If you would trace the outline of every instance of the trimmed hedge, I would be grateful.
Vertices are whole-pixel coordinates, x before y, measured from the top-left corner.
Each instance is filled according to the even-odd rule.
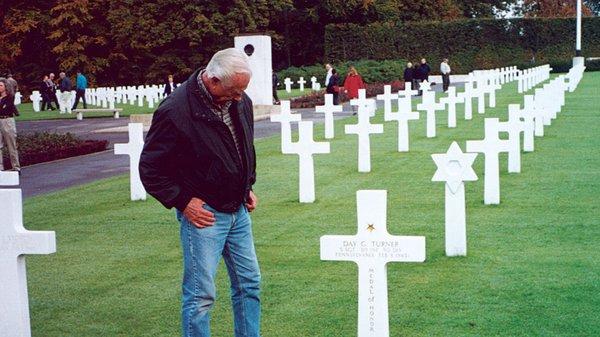
[[[102,151],[106,150],[108,143],[106,140],[83,140],[69,133],[65,134],[59,134],[45,132],[41,133],[18,135],[17,142],[21,167],[39,163],[83,155]],[[5,147],[2,152],[3,156],[4,169],[12,167],[8,156],[8,152]]]
[[[325,90],[321,90],[310,94],[292,99],[290,104],[291,108],[313,108],[318,105],[325,105],[324,100]],[[384,85],[390,85],[393,92],[404,89],[404,81],[394,80],[389,82],[381,83],[365,83],[366,95],[368,97],[372,97],[384,93]],[[348,97],[344,93],[340,93],[339,97],[340,103],[348,101]]]
[[[381,61],[369,60],[349,61],[332,63],[332,65],[338,72],[342,84],[347,74],[350,66],[354,66],[366,83],[389,83],[402,78],[404,69],[407,61],[399,59],[394,60],[385,60]],[[285,88],[284,81],[287,76],[294,81],[298,81],[299,77],[304,77],[310,88],[310,78],[313,76],[317,77],[317,81],[323,86],[325,81],[326,71],[323,65],[318,64],[316,65],[301,67],[291,67],[278,72],[279,84],[279,88]]]
[[[333,62],[344,60],[363,59],[381,60],[392,59],[403,59],[417,61],[423,57],[427,58],[434,73],[439,73],[438,65],[444,57],[448,57],[454,73],[466,73],[476,69],[486,69],[512,65],[527,67],[548,63],[557,68],[561,65],[571,61],[574,54],[575,20],[558,18],[528,18],[526,19],[474,19],[445,22],[394,23],[379,23],[362,26],[351,24],[327,25],[325,35],[325,58]],[[583,53],[587,56],[600,56],[600,17],[583,18]]]

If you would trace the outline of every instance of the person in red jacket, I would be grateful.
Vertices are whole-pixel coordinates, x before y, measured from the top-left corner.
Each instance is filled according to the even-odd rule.
[[[355,67],[351,66],[347,76],[344,82],[343,86],[348,99],[353,99],[358,98],[358,89],[364,89],[365,85],[362,78],[358,73]],[[355,107],[356,106],[352,106],[354,116],[356,114]]]

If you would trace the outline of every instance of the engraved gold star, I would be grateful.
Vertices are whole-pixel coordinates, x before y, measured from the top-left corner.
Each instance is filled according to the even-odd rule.
[[[375,230],[374,225],[372,224],[368,224],[367,230],[370,232],[373,232],[371,231]]]

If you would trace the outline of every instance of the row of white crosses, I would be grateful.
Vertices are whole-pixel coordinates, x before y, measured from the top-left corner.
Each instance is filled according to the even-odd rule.
[[[312,76],[310,80],[311,80],[311,89],[317,91],[321,89],[321,85],[317,80],[316,76]],[[295,83],[290,78],[286,77],[284,80],[285,89],[287,93],[291,93],[292,89],[292,85]],[[305,77],[299,77],[299,80],[296,82],[299,86],[300,91],[304,91],[305,89],[305,84],[308,82],[303,78]]]
[[[22,200],[22,191],[18,188],[0,188],[0,336],[31,337],[30,321],[25,258],[24,254],[50,254],[56,252],[55,232],[46,231],[27,231],[23,225]],[[0,187],[8,186],[13,187],[19,185],[19,176],[17,172],[0,171]]]
[[[330,142],[315,142],[313,138],[313,122],[309,121],[302,121],[301,115],[292,113],[290,106],[290,101],[280,101],[280,114],[271,115],[270,120],[281,124],[281,150],[283,154],[297,154],[299,157],[299,201],[302,203],[314,203],[315,197],[314,163],[313,154],[321,154],[330,153]],[[297,142],[292,142],[291,127],[291,122],[298,122],[299,137]],[[326,115],[326,124],[331,126],[330,134],[333,138],[333,110],[323,111]],[[327,121],[328,115],[331,120]]]
[[[357,191],[357,205],[358,223],[357,234],[352,236],[323,236],[320,243],[322,260],[351,261],[357,263],[359,270],[359,290],[358,337],[389,337],[386,262],[425,262],[425,237],[401,237],[389,235],[386,228],[386,191]],[[509,109],[509,121],[501,122],[496,118],[486,118],[485,123],[485,140],[467,142],[467,153],[463,153],[458,144],[453,142],[446,154],[433,154],[432,157],[438,168],[432,180],[445,182],[445,247],[447,256],[465,256],[467,251],[465,196],[464,182],[478,180],[477,176],[472,167],[478,151],[484,153],[486,161],[485,166],[486,190],[495,176],[499,177],[499,163],[498,156],[500,152],[509,152],[509,172],[520,172],[520,132],[526,133],[524,146],[533,148],[532,136],[536,115],[530,116],[513,105]],[[392,111],[391,100],[410,100],[411,94],[392,94],[390,88],[377,98],[384,101],[385,120],[394,120],[394,115],[401,113],[408,114],[411,109],[400,102],[397,114]],[[542,88],[557,97],[557,106],[564,102],[564,92],[569,88],[563,77],[559,78]],[[362,124],[363,134],[368,135],[374,131],[368,121],[367,104],[360,104],[359,109],[359,125]],[[539,107],[533,104],[532,110],[543,109],[541,122],[546,114],[552,117],[553,108],[540,103]],[[443,104],[455,104],[456,94],[451,92]],[[498,135],[501,131],[509,134],[509,140],[501,140]],[[363,115],[367,117],[360,121],[360,106],[363,106]],[[516,73],[512,72],[505,76],[505,81]],[[427,100],[421,104],[430,105],[436,103]],[[412,88],[408,85],[405,91],[410,92]],[[525,101],[533,100],[532,96]]]
[[[538,84],[543,82],[547,80],[550,76],[551,67],[547,64],[540,66],[520,71],[518,75],[518,84],[517,88],[519,93],[527,92]]]
[[[508,121],[502,122],[497,118],[486,118],[484,123],[485,135],[484,139],[479,141],[467,141],[467,152],[475,152],[484,153],[485,159],[484,204],[500,204],[499,153],[508,152],[508,173],[521,173],[521,150],[530,152],[534,150],[534,135],[540,137],[544,135],[544,126],[548,126],[561,110],[565,100],[565,91],[569,91],[569,84],[565,81],[566,75],[561,75],[546,84],[542,88],[536,89],[536,95],[524,95],[524,108],[522,110],[518,104],[508,106]],[[508,132],[508,140],[499,139],[499,132]],[[522,132],[524,141],[522,148],[520,138]]]
[[[160,85],[119,86],[115,87],[108,87],[88,88],[85,95],[87,104],[104,108],[114,109],[116,104],[125,104],[136,105],[140,107],[146,107],[153,109],[161,100],[165,98],[164,92],[165,84]],[[39,112],[42,97],[39,91],[33,91],[29,98],[33,104],[34,111]],[[70,106],[60,106],[61,113],[70,113],[70,109],[75,101],[76,93],[73,89],[71,96]],[[56,95],[60,103],[60,99],[61,91],[57,90]]]

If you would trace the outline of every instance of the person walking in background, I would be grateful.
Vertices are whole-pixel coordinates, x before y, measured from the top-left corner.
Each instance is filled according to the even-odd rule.
[[[19,115],[18,111],[14,103],[14,95],[13,86],[7,78],[0,78],[0,150],[5,146],[7,147],[13,171],[20,171],[19,157],[17,147],[17,132],[14,117]],[[4,170],[3,162],[0,156],[0,170]]]
[[[339,76],[337,73],[336,69],[332,68],[331,71],[332,74],[327,85],[326,89],[326,93],[332,94],[333,96],[333,104],[338,106],[339,102],[339,93],[340,89],[339,84]]]
[[[59,103],[57,95],[57,85],[55,81],[55,76],[54,72],[49,74],[49,79],[48,84],[50,88],[50,98],[51,102],[54,102],[57,109],[59,109]]]
[[[77,108],[79,101],[81,97],[83,101],[83,105],[84,109],[87,109],[87,105],[85,96],[85,92],[87,88],[88,83],[87,82],[87,78],[80,72],[82,71],[78,71],[76,77],[76,94],[75,101],[72,108],[73,110]]]
[[[419,73],[419,77],[421,81],[428,81],[429,83],[429,77],[431,70],[430,66],[427,63],[427,62],[425,58],[421,58],[421,63],[418,69]]]
[[[419,71],[419,66],[416,62],[413,66],[413,88],[414,90],[418,90],[421,82]],[[418,95],[421,95],[421,93],[419,90]]]
[[[326,71],[325,86],[327,86],[331,78],[332,74],[332,67],[328,62],[325,66]]]
[[[353,99],[358,98],[358,93],[359,89],[365,89],[365,85],[363,79],[358,73],[355,67],[351,66],[345,80],[343,85],[344,91],[349,99]],[[355,111],[356,106],[352,106],[353,114],[356,115],[356,109]]]
[[[71,91],[72,89],[72,85],[70,79],[66,75],[64,71],[59,74],[60,80],[59,88],[60,92],[60,112],[63,113],[67,112],[70,114],[72,109],[71,108],[71,101],[72,95]]]
[[[7,88],[13,93],[13,98],[15,93],[19,91],[19,90],[17,81],[13,78],[13,75],[9,73],[6,78],[7,82],[10,87],[11,88]]]
[[[411,62],[408,62],[404,71],[403,76],[403,77],[405,84],[407,83],[411,83],[412,90],[413,88],[414,90],[416,86],[415,81],[413,66]]]
[[[272,86],[273,94],[274,104],[280,104],[280,99],[279,101],[277,90],[279,82],[277,74],[275,71],[272,71]]]
[[[450,84],[450,77],[451,69],[448,63],[448,59],[446,58],[445,57],[440,65],[440,71],[442,75],[443,89],[444,93],[445,92],[447,91]]]
[[[51,110],[55,110],[53,106],[52,105],[52,101],[51,97],[52,93],[51,89],[51,85],[49,82],[49,77],[48,75],[44,75],[42,82],[40,83],[40,87],[39,87],[42,98],[42,100],[41,111],[45,111],[46,109],[47,108]]]
[[[429,81],[429,75],[431,71],[431,69],[427,63],[426,59],[422,57],[421,62],[421,63],[418,68],[417,71],[419,82]],[[422,95],[422,91],[420,89],[419,92],[419,96]]]
[[[164,95],[167,96],[171,94],[177,87],[177,86],[174,81],[174,77],[171,73],[168,77],[165,87],[164,91]]]

